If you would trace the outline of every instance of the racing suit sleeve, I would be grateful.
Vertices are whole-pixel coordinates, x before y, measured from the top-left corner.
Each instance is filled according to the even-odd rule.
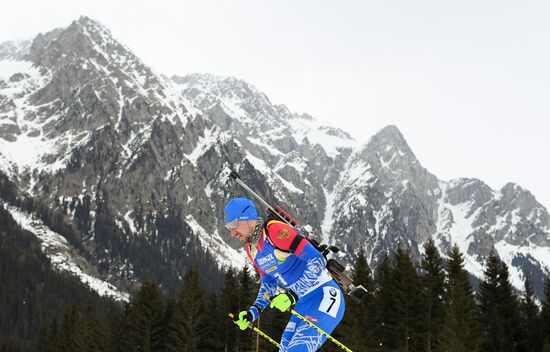
[[[329,275],[326,271],[326,260],[318,250],[316,249],[309,242],[305,244],[301,253],[298,257],[306,263],[306,268],[295,282],[291,283],[287,288],[293,292],[298,298],[298,299],[305,295],[316,283],[318,283],[322,275]]]
[[[264,295],[270,297],[274,296],[278,288],[278,284],[276,280],[272,277],[268,275],[263,274],[261,279],[259,292],[255,301],[249,310],[253,317],[254,322],[259,316],[260,312],[264,310],[269,303],[269,299],[265,298]]]
[[[321,280],[331,280],[330,273],[325,269],[327,262],[324,256],[305,238],[300,235],[298,230],[286,224],[279,222],[274,222],[268,226],[268,234],[270,239],[277,248],[293,253],[297,258],[305,263],[305,268],[297,280],[289,284],[286,288],[292,291],[299,299],[305,294],[316,284]]]

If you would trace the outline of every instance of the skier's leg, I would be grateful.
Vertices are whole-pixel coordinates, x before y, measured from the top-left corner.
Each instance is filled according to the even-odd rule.
[[[301,321],[299,318],[293,315],[287,324],[282,336],[280,343],[280,352],[285,352],[289,343],[297,328]]]
[[[284,352],[313,352],[318,350],[326,340],[326,337],[318,332],[313,328],[308,325],[305,322],[301,321],[297,326],[296,330],[288,344]]]
[[[310,293],[298,301],[295,310],[328,334],[331,334],[342,318],[345,310],[345,304],[343,295],[336,283],[330,282]],[[322,345],[326,341],[327,337],[300,319],[292,336],[286,347],[285,352],[310,352],[317,351]]]

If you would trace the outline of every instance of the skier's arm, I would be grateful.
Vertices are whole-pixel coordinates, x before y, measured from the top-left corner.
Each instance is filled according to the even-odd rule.
[[[288,285],[288,289],[292,291],[299,299],[306,293],[316,284],[318,283],[322,274],[328,275],[325,270],[327,262],[321,253],[310,243],[306,240],[307,243],[304,246],[298,258],[306,263],[305,269],[296,281]]]
[[[269,297],[273,296],[276,293],[278,286],[277,280],[267,274],[263,274],[261,279],[261,283],[259,291],[257,297],[255,301],[249,310],[252,315],[252,321],[255,321],[259,316],[260,312],[264,310],[269,303],[269,299],[266,299],[264,295],[266,295]]]
[[[286,286],[296,297],[296,300],[300,298],[322,279],[321,275],[330,275],[325,270],[327,262],[323,255],[306,239],[300,235],[297,230],[285,224],[279,223],[274,223],[267,228],[270,235],[270,240],[279,248],[289,251],[306,264],[303,272],[299,275],[298,279]],[[329,279],[327,276],[325,279]]]

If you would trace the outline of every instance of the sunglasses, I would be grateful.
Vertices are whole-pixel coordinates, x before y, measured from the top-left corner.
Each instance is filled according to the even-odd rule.
[[[229,222],[224,226],[229,230],[233,230],[237,228],[238,224],[238,220],[234,220],[234,221]]]

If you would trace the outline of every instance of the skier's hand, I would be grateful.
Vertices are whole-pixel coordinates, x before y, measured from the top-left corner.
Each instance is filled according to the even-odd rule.
[[[286,293],[282,293],[277,295],[271,300],[270,307],[278,309],[282,312],[286,311],[292,306],[296,303],[297,299],[296,295],[291,291],[290,291]]]
[[[248,328],[249,324],[253,321],[252,314],[248,311],[242,311],[233,319],[234,323],[238,325],[241,330],[244,330]]]

